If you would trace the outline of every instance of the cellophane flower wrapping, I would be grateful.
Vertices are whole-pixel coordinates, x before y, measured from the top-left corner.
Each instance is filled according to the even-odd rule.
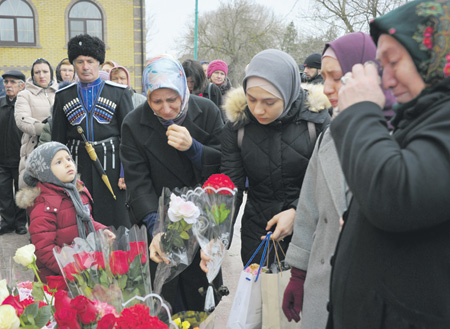
[[[107,270],[112,275],[113,281],[117,283],[122,295],[122,303],[125,303],[137,296],[145,297],[152,292],[148,252],[148,246],[147,231],[145,226],[140,226],[134,225],[129,229],[121,226],[117,229],[109,228],[117,236],[111,242],[106,234],[100,236],[102,248],[105,257]]]
[[[196,252],[198,251],[198,244],[197,240],[192,232],[192,226],[196,221],[201,212],[193,203],[186,199],[187,188],[171,190],[165,187],[159,200],[159,207],[158,212],[159,216],[159,220],[153,233],[154,236],[161,234],[160,245],[163,254],[162,256],[168,263],[163,262],[157,265],[154,282],[154,292],[159,295],[164,284],[177,276],[191,264]]]
[[[210,259],[207,263],[208,270],[207,277],[209,284],[205,301],[205,311],[211,312],[215,307],[214,293],[212,285],[213,280],[219,273],[226,249],[228,248],[231,240],[231,233],[235,209],[235,201],[237,190],[235,186],[231,181],[228,176],[221,174],[217,174],[211,176],[205,183],[202,188],[199,187],[188,193],[187,198],[192,201],[200,208],[201,212],[199,219],[193,226],[192,230],[200,245],[203,251]]]
[[[86,239],[75,238],[72,244],[68,246],[54,248],[54,254],[65,280],[72,298],[82,295],[92,300],[96,300],[107,303],[115,307],[118,312],[122,310],[123,304],[135,296],[145,296],[151,293],[151,286],[147,247],[147,235],[145,227],[140,228],[136,225],[129,229],[121,226],[119,229],[107,228],[116,235],[114,239],[103,230],[90,233]]]

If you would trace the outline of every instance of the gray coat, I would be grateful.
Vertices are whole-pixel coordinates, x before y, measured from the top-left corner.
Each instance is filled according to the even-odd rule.
[[[293,236],[286,255],[286,261],[293,267],[307,271],[304,289],[304,300],[301,321],[301,329],[323,329],[326,325],[328,314],[326,307],[329,296],[329,286],[331,269],[330,258],[334,251],[339,234],[339,219],[347,208],[351,197],[347,187],[337,154],[335,145],[328,128],[324,134],[323,139],[320,135],[307,169],[301,191],[295,219]]]

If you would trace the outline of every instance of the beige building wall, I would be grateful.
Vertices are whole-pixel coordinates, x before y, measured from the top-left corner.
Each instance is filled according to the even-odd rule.
[[[29,78],[32,63],[38,58],[44,58],[50,62],[54,70],[60,61],[67,56],[67,43],[69,39],[68,16],[71,7],[81,0],[23,0],[33,9],[35,20],[35,28],[36,46],[8,46],[0,43],[0,75],[9,70],[20,70]],[[129,70],[131,83],[138,93],[142,91],[142,73],[145,62],[145,0],[89,0],[100,9],[103,19],[104,41],[106,45],[106,59],[115,61]]]

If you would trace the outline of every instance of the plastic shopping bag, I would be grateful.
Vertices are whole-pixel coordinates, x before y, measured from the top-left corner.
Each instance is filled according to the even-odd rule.
[[[268,247],[271,233],[269,233],[260,245],[244,268],[241,274],[227,324],[227,328],[234,329],[260,329],[262,325],[262,311],[261,288],[261,280],[259,280],[261,269]],[[260,265],[256,273],[252,272],[247,272],[246,269],[250,267],[251,262],[262,246],[264,249]]]

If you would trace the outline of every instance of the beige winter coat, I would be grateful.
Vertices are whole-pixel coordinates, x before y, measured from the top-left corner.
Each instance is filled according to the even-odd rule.
[[[38,141],[38,137],[41,133],[43,125],[42,121],[51,115],[51,109],[53,105],[56,91],[59,87],[55,79],[51,86],[46,89],[33,85],[32,78],[28,78],[26,82],[26,88],[18,94],[15,106],[15,120],[18,127],[23,133],[21,142],[19,170],[19,189],[25,186],[23,182],[23,174],[27,157],[34,149],[37,145]]]

